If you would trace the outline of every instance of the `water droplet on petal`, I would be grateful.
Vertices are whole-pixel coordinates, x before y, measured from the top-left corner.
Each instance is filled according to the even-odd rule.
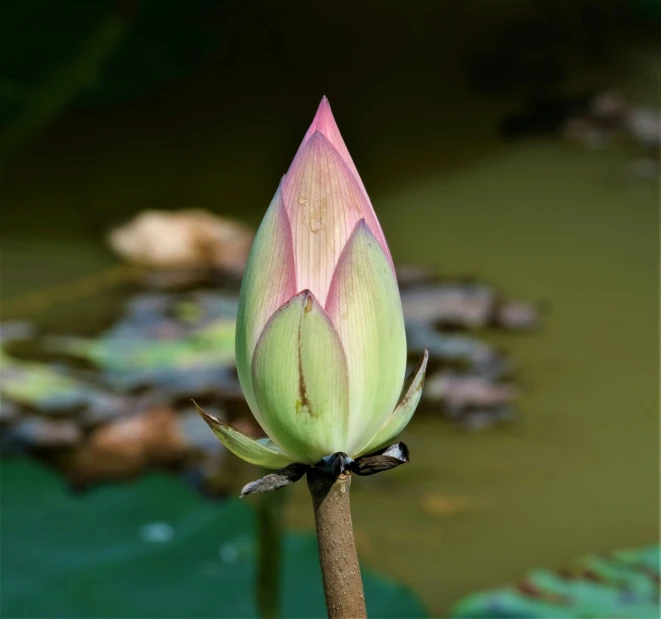
[[[309,200],[308,199],[303,197],[299,197],[298,202],[300,205],[307,206],[309,202]]]
[[[318,232],[326,228],[326,208],[323,204],[319,206],[313,206],[310,210],[310,230],[314,233]]]

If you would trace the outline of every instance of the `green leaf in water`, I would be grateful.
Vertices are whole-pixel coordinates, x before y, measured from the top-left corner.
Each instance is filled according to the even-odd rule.
[[[250,505],[236,500],[223,503],[205,501],[175,478],[157,473],[129,485],[117,485],[98,489],[83,497],[74,497],[54,475],[31,461],[15,460],[1,463],[3,510],[0,528],[3,543],[0,568],[3,575],[0,615],[18,619],[22,617],[106,619],[131,617],[150,618],[246,618],[258,616],[255,595],[257,543],[255,537],[255,515]],[[283,617],[308,619],[325,616],[325,611],[315,537],[309,534],[286,534],[283,543]],[[364,584],[370,618],[426,617],[426,613],[417,598],[403,586],[364,570]]]

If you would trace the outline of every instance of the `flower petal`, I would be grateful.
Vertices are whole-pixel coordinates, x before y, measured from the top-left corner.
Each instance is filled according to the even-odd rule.
[[[332,113],[328,99],[324,96],[321,101],[316,114],[303,140],[303,144],[317,131],[324,135],[337,151],[357,181],[363,192],[368,204],[363,214],[370,228],[383,248],[390,261],[391,259],[389,249],[379,223],[368,196],[361,178],[342,137],[339,129]]]
[[[341,339],[346,356],[350,381],[349,447],[347,453],[351,456],[373,436],[394,408],[401,391],[406,366],[406,340],[402,310],[397,283],[387,257],[364,220],[358,223],[341,256],[329,290],[326,310]]]
[[[357,222],[364,218],[379,240],[390,261],[389,252],[375,214],[359,181],[337,150],[323,133],[316,131],[301,146],[284,180],[283,187],[283,199],[291,224],[298,289],[310,289],[324,306],[335,267],[343,249]]]
[[[392,265],[389,248],[373,207],[362,180],[345,144],[327,98],[323,96],[311,125],[303,139],[303,144],[317,131],[323,134],[326,139],[331,143],[351,172],[360,186],[367,201],[367,206],[363,213],[368,226],[380,244]]]
[[[319,105],[315,116],[303,140],[303,144],[317,131],[323,134],[326,138],[335,148],[363,188],[362,182],[348,150],[342,137],[331,110],[330,103],[324,95]]]
[[[255,400],[252,385],[252,359],[255,346],[264,326],[275,311],[296,293],[295,269],[291,233],[288,217],[283,205],[281,183],[258,230],[253,243],[242,283],[237,319],[235,349],[238,376],[247,402],[256,418],[265,431],[269,433]]]
[[[425,349],[423,356],[417,365],[409,375],[404,385],[401,398],[397,406],[383,425],[366,445],[360,451],[358,456],[373,452],[389,443],[400,434],[409,422],[415,411],[421,397],[428,359],[428,350]]]
[[[325,312],[310,291],[305,290],[294,297],[271,318],[256,346],[253,361],[253,386],[258,406],[269,429],[269,434],[285,451],[299,462],[313,464],[328,454],[345,450],[348,422],[348,384],[346,359],[338,335]]]
[[[279,469],[293,463],[292,459],[284,454],[278,447],[272,444],[267,446],[260,440],[255,440],[230,427],[204,411],[194,402],[198,412],[219,439],[232,453],[250,463],[270,469]]]

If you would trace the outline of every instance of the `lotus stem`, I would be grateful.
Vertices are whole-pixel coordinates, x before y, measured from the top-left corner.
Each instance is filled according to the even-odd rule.
[[[285,490],[279,492],[267,492],[259,494],[257,505],[258,550],[257,587],[257,606],[262,619],[278,619],[280,612],[281,569],[282,559],[282,506],[285,498]]]
[[[314,512],[321,570],[327,611],[329,619],[362,619],[367,618],[361,574],[355,544],[350,507],[351,472],[344,472],[337,478],[313,467],[307,474],[308,485],[312,498]]]

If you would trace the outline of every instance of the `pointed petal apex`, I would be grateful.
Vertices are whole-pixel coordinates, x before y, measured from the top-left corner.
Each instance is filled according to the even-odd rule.
[[[315,130],[299,149],[284,180],[282,193],[285,207],[291,226],[294,249],[297,289],[310,288],[324,306],[332,275],[341,253],[359,220],[363,218],[381,246],[394,272],[388,247],[375,213],[363,188],[338,151],[325,134]]]
[[[361,208],[362,216],[366,218],[371,230],[382,246],[392,264],[388,246],[364,185],[340,132],[331,110],[330,104],[327,98],[323,96],[314,119],[303,140],[301,147],[316,133],[321,134],[333,147],[339,156],[344,161],[347,170],[351,173],[363,194],[366,204]]]
[[[428,349],[425,349],[423,356],[408,377],[404,385],[401,398],[396,408],[370,441],[360,450],[360,455],[369,453],[389,443],[400,434],[409,422],[415,411],[420,400],[424,383],[428,359]]]
[[[223,444],[234,454],[247,462],[270,469],[278,469],[292,464],[293,460],[272,444],[266,445],[245,435],[207,413],[193,401],[193,403],[197,409],[199,414]]]
[[[303,144],[316,132],[320,132],[335,148],[356,177],[359,181],[359,176],[351,157],[342,137],[331,110],[330,104],[325,95],[319,105],[315,116],[303,140]]]

